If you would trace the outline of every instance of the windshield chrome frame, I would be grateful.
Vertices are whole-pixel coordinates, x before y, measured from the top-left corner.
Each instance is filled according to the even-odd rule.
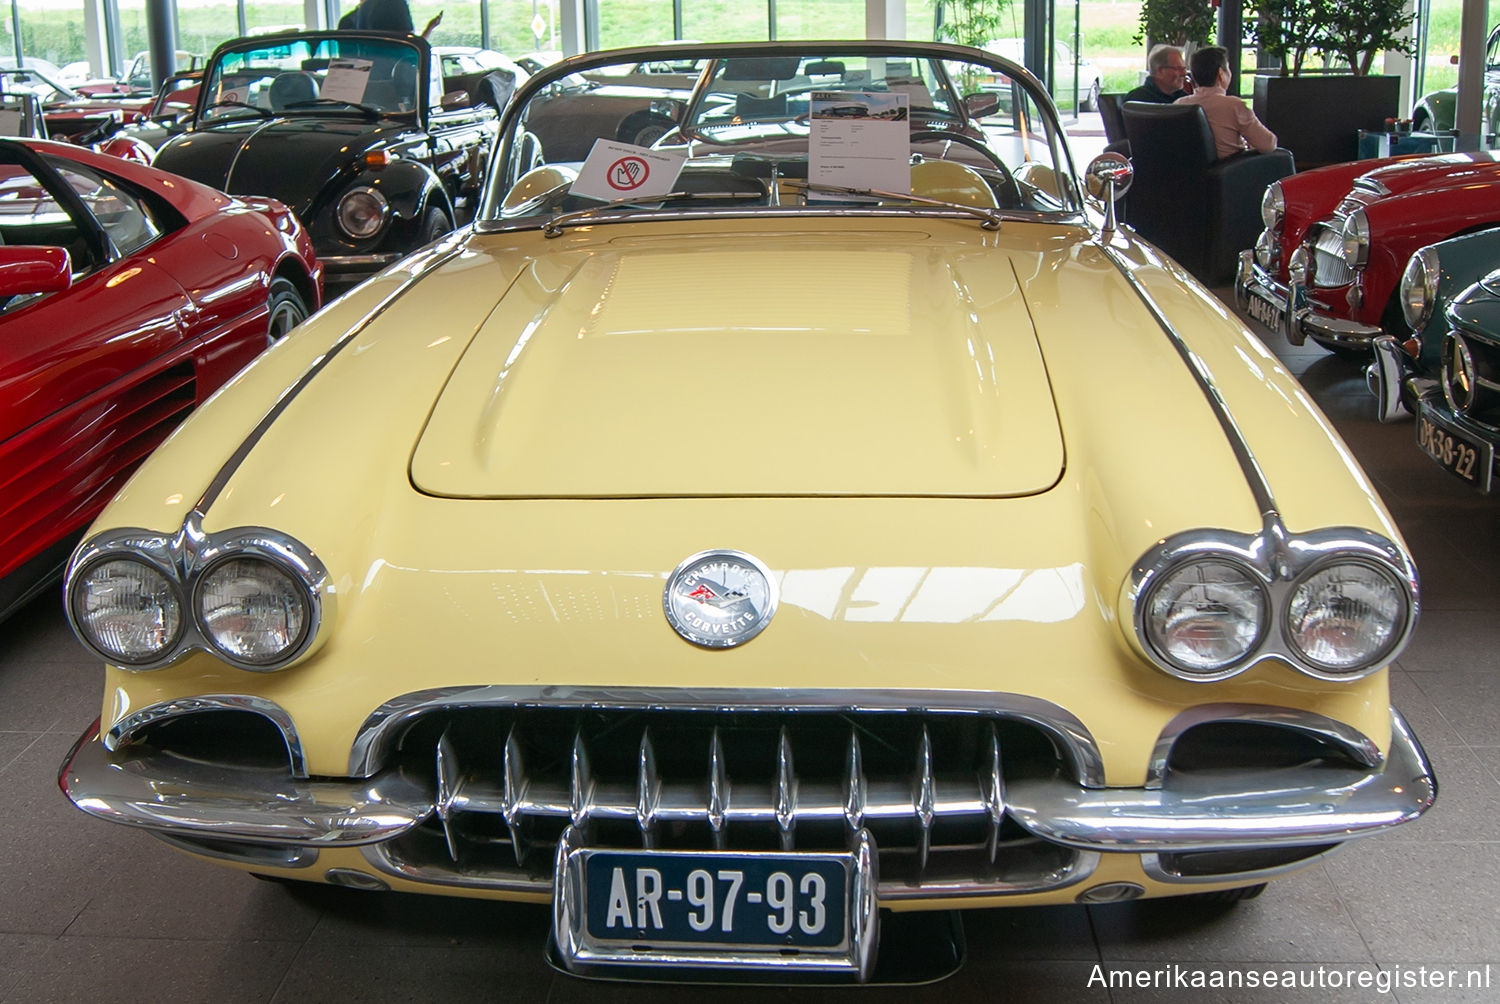
[[[701,101],[718,61],[727,58],[801,54],[925,58],[938,61],[940,70],[951,80],[944,62],[971,62],[1003,74],[1017,82],[1040,116],[1038,136],[1044,135],[1057,174],[1067,190],[1058,196],[1062,208],[1054,212],[1006,211],[1011,215],[1075,224],[1086,216],[1076,171],[1056,107],[1041,83],[1024,67],[996,54],[965,46],[900,40],[791,41],[700,44],[678,43],[606,50],[570,57],[541,70],[520,87],[501,116],[499,141],[486,172],[483,199],[475,216],[474,230],[483,233],[543,228],[549,218],[542,216],[502,218],[504,192],[497,190],[506,165],[514,154],[520,116],[534,97],[569,76],[608,66],[652,60],[695,58],[703,60],[704,69],[683,108],[690,110]],[[802,206],[792,210],[763,207],[730,206],[711,209],[637,211],[624,214],[629,219],[683,219],[732,216],[797,215],[883,216],[939,213],[965,219],[966,215],[933,208],[906,205],[863,208]],[[599,222],[621,219],[611,214]]]

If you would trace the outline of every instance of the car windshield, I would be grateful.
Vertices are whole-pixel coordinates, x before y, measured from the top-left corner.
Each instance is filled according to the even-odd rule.
[[[320,37],[253,37],[217,52],[203,87],[202,121],[266,114],[324,114],[348,111],[387,114],[409,114],[418,108],[421,96],[420,50],[398,38],[380,39],[369,37]]]
[[[546,69],[520,90],[503,123],[501,154],[481,216],[481,226],[539,224],[584,213],[592,224],[613,218],[707,210],[737,214],[823,212],[856,206],[863,212],[957,211],[990,216],[1074,215],[1082,210],[1072,166],[1051,100],[1025,71],[1002,57],[962,47],[901,42],[695,44],[595,53]],[[689,91],[662,73],[660,83],[640,72],[641,65],[702,68]]]

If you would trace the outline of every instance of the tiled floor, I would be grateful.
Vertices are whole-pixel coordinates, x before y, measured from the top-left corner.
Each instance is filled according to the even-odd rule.
[[[1418,823],[1347,849],[1311,869],[1275,883],[1262,898],[1229,909],[1163,901],[1108,906],[1017,909],[968,914],[969,961],[961,973],[934,987],[866,991],[861,1000],[1301,1001],[1500,1002],[1500,681],[1495,655],[1500,648],[1500,501],[1481,498],[1428,462],[1414,447],[1412,425],[1379,426],[1354,366],[1315,349],[1282,346],[1277,351],[1324,407],[1384,494],[1417,557],[1424,580],[1424,610],[1417,637],[1393,673],[1394,695],[1435,762],[1443,790],[1436,808]],[[68,746],[98,711],[100,673],[71,639],[54,595],[49,594],[0,627],[0,1000],[222,1001],[393,1000],[684,1000],[699,992],[717,999],[853,997],[853,993],[600,987],[552,973],[541,959],[549,917],[545,908],[275,885],[185,858],[141,833],[92,821],[67,804],[53,784]],[[1268,971],[1299,989],[1194,990],[1170,982],[1256,976]],[[1489,988],[1437,988],[1432,971],[1488,964]],[[1386,995],[1348,982],[1398,965],[1415,984]],[[1118,986],[1125,971],[1156,985],[1131,989]]]

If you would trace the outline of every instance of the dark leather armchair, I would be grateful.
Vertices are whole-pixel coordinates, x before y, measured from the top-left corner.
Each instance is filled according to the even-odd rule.
[[[1099,95],[1099,111],[1108,143],[1111,149],[1126,140],[1121,107],[1123,95],[1119,93],[1106,92]]]
[[[1249,152],[1217,159],[1212,133],[1202,109],[1192,104],[1165,105],[1125,101],[1121,109],[1135,175],[1128,197],[1128,223],[1136,232],[1166,252],[1207,285],[1225,284],[1234,274],[1239,252],[1253,246],[1262,228],[1260,205],[1265,188],[1272,182],[1295,172],[1292,153],[1280,148],[1264,154]]]

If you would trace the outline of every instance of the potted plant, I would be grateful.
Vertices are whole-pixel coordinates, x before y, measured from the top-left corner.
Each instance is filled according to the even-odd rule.
[[[1246,11],[1247,32],[1262,54],[1280,63],[1280,72],[1258,72],[1254,89],[1254,111],[1277,136],[1280,145],[1293,151],[1299,169],[1356,159],[1358,153],[1358,132],[1384,129],[1386,119],[1400,117],[1400,77],[1369,74],[1376,54],[1382,51],[1414,52],[1414,43],[1407,32],[1415,17],[1401,0],[1252,0]],[[1312,56],[1321,64],[1313,73]]]

